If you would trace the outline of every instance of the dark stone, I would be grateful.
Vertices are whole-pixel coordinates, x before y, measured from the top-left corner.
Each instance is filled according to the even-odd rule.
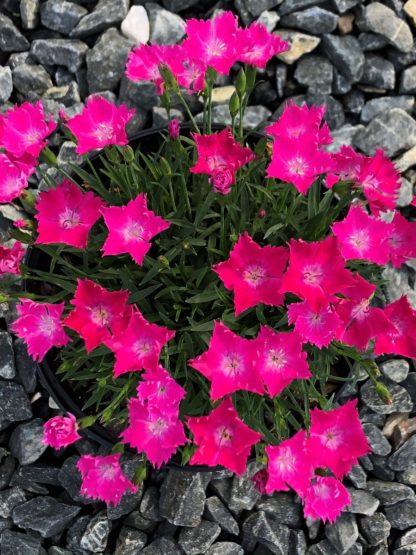
[[[351,501],[351,506],[347,507],[347,511],[354,514],[359,514],[369,516],[373,515],[376,511],[381,502],[378,499],[366,491],[365,490],[361,490],[349,488],[348,490],[350,495]]]
[[[282,0],[244,0],[244,3],[249,13],[254,17],[260,16],[263,12],[271,9],[282,3]]]
[[[362,489],[366,489],[367,477],[366,473],[363,469],[359,464],[355,464],[347,475],[348,478],[356,488]]]
[[[20,65],[12,71],[14,87],[26,98],[33,94],[40,96],[50,87],[52,87],[52,81],[48,73],[42,65]]]
[[[342,101],[346,112],[354,114],[360,114],[365,104],[365,99],[364,94],[360,91],[355,89],[348,92],[344,97]]]
[[[0,378],[11,379],[15,377],[15,370],[14,353],[13,348],[12,339],[10,335],[7,331],[0,331],[0,351],[1,355],[0,364]],[[3,83],[2,75],[2,71],[8,71],[10,75],[10,68],[4,68],[0,67],[0,88]],[[2,93],[2,89],[0,89],[0,96]],[[11,82],[11,75],[10,80]]]
[[[89,11],[75,3],[64,0],[48,0],[41,5],[41,22],[45,27],[59,32],[67,36],[87,13]]]
[[[358,529],[355,515],[351,513],[342,513],[333,524],[327,524],[325,528],[325,535],[339,553],[344,553],[354,545],[358,537]]]
[[[227,508],[221,501],[218,497],[213,496],[206,499],[205,510],[203,516],[208,520],[212,521],[216,523],[226,532],[233,535],[238,535],[239,531],[239,527],[237,522]]]
[[[404,111],[397,109],[393,109],[372,120],[366,130],[365,134],[355,137],[355,144],[368,155],[373,152],[376,146],[371,143],[370,130],[378,130],[385,133],[384,136],[378,136],[377,143],[384,142],[387,156],[393,156],[395,152],[402,149],[397,149],[398,143],[404,139],[407,143],[409,139],[405,134],[405,125],[400,129],[398,125],[399,122],[406,123],[408,118],[412,121],[413,125],[414,140],[416,145],[416,124]],[[412,405],[410,396],[406,390],[401,386],[383,378],[379,379],[388,389],[392,398],[392,404],[387,404],[379,397],[371,380],[365,382],[360,391],[361,399],[370,409],[379,414],[390,414],[394,412],[410,412]],[[393,151],[393,145],[388,146],[386,136],[388,133],[386,125],[390,122],[395,127],[389,130],[396,140],[396,145]],[[398,116],[396,120],[393,119],[394,115]],[[410,124],[406,127],[410,128]]]
[[[399,537],[399,538],[396,542],[396,546],[398,547],[402,547],[415,542],[416,540],[416,527],[410,529]]]
[[[182,529],[179,535],[178,543],[184,551],[186,555],[198,555],[201,553],[205,553],[214,542],[221,532],[221,528],[218,524],[202,519],[198,525],[198,526],[191,528],[182,528]]]
[[[362,17],[362,30],[367,31],[371,31],[385,37],[387,41],[401,51],[407,53],[413,48],[413,38],[409,27],[406,22],[397,16],[395,12],[380,2],[373,2],[365,7]]]
[[[129,0],[99,0],[93,11],[83,17],[75,28],[71,31],[70,36],[76,38],[81,38],[96,34],[108,28],[116,25],[122,22],[127,15],[130,3]]]
[[[6,456],[2,462],[0,466],[0,490],[4,489],[9,485],[15,469],[15,459],[11,456]]]
[[[262,104],[267,105],[271,104],[276,100],[278,96],[276,91],[269,81],[265,81],[258,84],[254,90],[252,95],[253,103],[258,104]]]
[[[0,491],[0,517],[5,518],[11,517],[14,508],[19,506],[27,501],[26,493],[19,487],[14,487]]]
[[[183,38],[185,31],[185,21],[179,16],[164,9],[155,3],[146,3],[145,7],[148,13],[150,26],[150,42],[158,44],[174,44]]]
[[[383,433],[378,427],[371,423],[363,423],[363,429],[365,433],[367,438],[373,454],[385,456],[391,452],[391,445],[387,440]]]
[[[27,29],[30,30],[35,29],[38,24],[39,20],[39,14],[40,4],[41,0],[20,0],[20,12],[22,24],[23,29]]]
[[[81,476],[76,466],[79,459],[78,455],[74,455],[65,460],[58,474],[58,479],[60,484],[75,502],[81,504],[93,504],[95,501],[80,495],[80,490],[82,482]]]
[[[281,98],[284,96],[284,89],[286,84],[287,76],[287,65],[283,63],[279,62],[278,62],[276,66],[276,71],[275,75],[276,79],[276,89],[278,97]]]
[[[81,548],[80,542],[83,535],[92,517],[86,515],[78,518],[73,523],[68,530],[66,534],[66,547],[72,551],[77,555],[90,555],[89,552]]]
[[[331,94],[333,78],[333,66],[327,59],[320,56],[312,55],[306,55],[299,60],[294,75],[295,79],[302,85],[307,86],[309,91],[325,94]]]
[[[217,542],[207,551],[205,555],[244,555],[244,551],[242,547],[236,543],[232,542]]]
[[[23,483],[37,482],[42,484],[46,484],[56,486],[60,486],[60,483],[58,477],[60,469],[58,467],[42,465],[32,465],[28,466],[20,466],[15,475]]]
[[[280,20],[280,25],[283,27],[287,27],[299,29],[314,34],[318,35],[326,33],[330,33],[336,29],[338,21],[338,17],[337,15],[318,6],[314,6],[303,11],[295,12],[285,16]]]
[[[305,534],[302,530],[290,530],[289,545],[289,553],[292,555],[303,555],[306,553],[307,545]]]
[[[321,3],[325,0],[284,0],[282,4],[278,7],[278,14],[282,17],[287,14],[300,10],[309,6],[313,6]]]
[[[85,43],[77,40],[61,39],[39,39],[32,42],[30,51],[32,56],[42,64],[52,64],[64,66],[72,73],[76,73],[84,62],[88,47]]]
[[[284,525],[276,525],[276,522],[272,519],[264,511],[259,511],[249,515],[244,522],[242,527],[244,534],[267,547],[273,554],[280,555],[285,555],[288,553],[289,545],[289,529]]]
[[[11,454],[16,457],[21,465],[26,465],[37,461],[47,448],[47,445],[43,444],[42,440],[43,434],[43,423],[41,419],[35,419],[30,422],[24,423],[16,427],[11,436],[9,445],[10,445]]]
[[[390,481],[394,480],[395,476],[393,471],[389,468],[388,464],[388,457],[372,454],[374,455],[370,455],[371,462],[373,467],[371,473],[377,478],[381,480]]]
[[[168,10],[172,12],[179,12],[187,9],[196,5],[197,5],[200,0],[162,0],[163,6]]]
[[[378,414],[363,404],[359,410],[359,414],[360,418],[363,423],[371,423],[379,428],[383,428],[387,417],[383,414]],[[357,126],[361,129],[365,126]]]
[[[355,6],[361,2],[363,0],[330,0],[330,2],[334,7],[338,13],[342,14],[348,11]]]
[[[379,50],[385,47],[388,43],[387,39],[381,35],[373,33],[369,33],[363,32],[358,36],[358,41],[363,51],[370,51]]]
[[[23,385],[27,393],[32,393],[35,391],[37,382],[37,363],[31,358],[27,352],[27,348],[22,339],[17,339],[14,343],[14,349],[16,369],[19,380]]]
[[[416,49],[412,49],[412,50],[406,53],[401,52],[394,48],[389,48],[387,51],[387,55],[388,59],[392,62],[395,67],[396,71],[400,71],[411,65],[416,64]]]
[[[416,93],[416,65],[404,70],[401,75],[399,91],[401,93],[413,94]]]
[[[409,499],[414,497],[414,493],[412,489],[406,485],[395,482],[391,482],[380,480],[374,480],[372,479],[367,482],[367,488],[370,493],[380,500],[381,505],[385,506],[394,504],[404,500]]]
[[[205,491],[204,477],[200,474],[190,474],[180,471],[170,470],[164,480],[160,490],[159,509],[160,515],[175,525],[193,527],[197,526],[203,513],[206,498]]]
[[[145,533],[141,531],[125,526],[124,525],[118,536],[117,540],[116,549],[114,555],[135,555],[146,545],[147,541],[147,537]]]
[[[343,107],[341,103],[337,100],[331,96],[319,93],[310,93],[308,90],[307,99],[308,104],[317,104],[319,105],[324,104],[326,107],[326,111],[324,117],[329,126],[332,130],[340,128],[345,122],[345,117]]]
[[[107,90],[115,90],[120,81],[121,77],[123,76],[128,54],[131,48],[131,42],[122,36],[117,29],[112,28],[104,32],[93,47],[87,54],[86,60],[87,66],[87,77],[90,92],[95,92]]]
[[[256,504],[256,508],[264,512],[278,523],[282,523],[292,528],[302,528],[303,518],[301,505],[297,503],[293,495],[288,492],[279,492],[267,497],[267,496],[260,499]]]
[[[251,510],[260,498],[260,494],[254,484],[251,478],[260,468],[260,465],[256,462],[248,463],[247,471],[241,476],[233,475],[232,483],[228,505],[229,508],[233,513],[238,514],[243,510]]]
[[[391,526],[389,522],[383,513],[376,513],[371,516],[367,516],[360,519],[360,530],[366,541],[370,546],[375,546],[381,543],[388,538],[390,531]]]
[[[155,91],[155,87],[152,83],[140,81],[138,82],[134,82],[130,80],[124,75],[122,76],[119,97],[121,102],[125,103],[130,107],[139,108],[147,110],[151,110],[155,106],[160,103]]]
[[[83,549],[96,553],[104,551],[107,545],[109,533],[110,533],[110,524],[105,513],[99,513],[90,520],[80,540],[80,545]]]
[[[153,521],[158,522],[163,520],[159,513],[159,509],[158,505],[159,499],[159,489],[155,486],[149,486],[144,492],[140,505],[140,509],[139,509],[143,516]]]
[[[342,37],[328,34],[324,34],[322,41],[324,50],[328,57],[337,68],[341,74],[345,76],[350,82],[359,82],[363,74],[365,58],[357,39],[351,35],[347,35]]]
[[[334,77],[332,85],[332,90],[333,94],[341,95],[345,95],[346,93],[350,92],[352,87],[352,83],[343,75],[337,70],[333,68]]]
[[[30,403],[24,388],[20,385],[13,382],[2,380],[0,380],[0,428],[4,429],[6,427],[12,422],[17,422],[28,419],[32,417],[32,411]]]
[[[42,537],[47,538],[58,534],[68,527],[70,523],[80,511],[80,507],[64,504],[53,498],[49,497],[36,497],[17,507],[13,511],[13,522],[17,526],[39,532]]]
[[[30,65],[34,65],[36,64],[36,60],[29,54],[31,53],[26,51],[24,52],[19,52],[11,54],[7,62],[7,67],[8,65],[12,71],[14,69],[19,65],[25,64]]]
[[[393,64],[384,58],[374,54],[365,54],[364,70],[360,82],[362,84],[369,85],[381,89],[394,89],[395,85],[395,72]]]
[[[306,555],[339,555],[339,553],[329,541],[325,539],[314,545],[307,550]],[[357,543],[348,550],[342,554],[344,555],[362,555],[363,551],[362,546]]]
[[[158,538],[146,547],[141,551],[140,550],[140,555],[182,555],[181,551],[179,547],[176,542],[172,539],[166,538]]]
[[[12,20],[4,14],[0,13],[0,52],[17,52],[24,51],[28,50],[30,45],[28,41],[20,32],[14,24]]]
[[[46,555],[45,551],[41,546],[41,542],[40,540],[29,535],[8,530],[6,530],[1,534],[0,547],[0,551],[2,555]]]
[[[367,123],[384,112],[394,108],[400,108],[408,113],[412,113],[415,101],[413,96],[406,96],[388,96],[372,99],[367,102],[362,109],[360,118],[362,122]],[[391,363],[395,361],[387,361]]]
[[[388,464],[390,468],[396,471],[402,471],[412,465],[416,465],[416,435],[413,435],[394,453],[391,456],[388,461]]]
[[[155,528],[157,523],[146,518],[141,514],[139,510],[135,510],[130,513],[123,523],[127,526],[141,531],[151,533]]]

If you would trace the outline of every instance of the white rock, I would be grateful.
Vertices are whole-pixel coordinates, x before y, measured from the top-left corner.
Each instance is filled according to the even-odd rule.
[[[150,31],[150,27],[148,15],[144,7],[139,5],[133,5],[130,9],[126,17],[121,24],[121,31],[123,35],[129,39],[133,40],[138,44],[143,44],[149,42]]]

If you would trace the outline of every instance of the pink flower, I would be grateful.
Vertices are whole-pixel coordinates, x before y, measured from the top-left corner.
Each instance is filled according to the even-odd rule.
[[[200,135],[192,133],[198,152],[198,159],[196,163],[190,170],[193,173],[200,173],[209,175],[215,191],[224,194],[228,194],[232,186],[235,182],[235,174],[238,169],[255,158],[255,154],[247,147],[243,147],[236,142],[230,129],[227,128],[222,131],[211,135]]]
[[[365,158],[363,155],[357,153],[351,146],[343,145],[338,152],[332,153],[331,156],[334,166],[332,171],[336,172],[327,175],[325,184],[329,188],[331,188],[340,181],[348,181],[357,182],[361,167],[362,164]]]
[[[155,406],[161,413],[172,414],[178,414],[178,409],[180,403],[186,395],[186,390],[179,385],[171,376],[167,370],[158,365],[154,370],[146,372],[143,376],[143,380],[137,387],[138,398],[143,404],[147,402],[150,410]]]
[[[287,491],[291,487],[303,498],[310,484],[310,480],[312,476],[312,467],[309,459],[306,442],[306,432],[301,430],[289,439],[282,442],[277,446],[266,446],[265,451],[268,458],[268,481],[266,485],[266,492],[269,494],[275,491]]]
[[[376,215],[381,211],[392,210],[396,207],[400,185],[400,176],[394,164],[386,157],[381,149],[378,149],[373,157],[366,157],[362,160],[360,169],[357,180],[357,184],[362,187],[363,192],[369,202],[371,211]]]
[[[299,303],[293,303],[288,306],[288,319],[290,324],[294,324],[295,328],[295,332],[299,334],[303,341],[311,343],[320,348],[328,346],[331,341],[335,338],[338,329],[342,323],[339,317],[330,304],[314,308],[306,301]]]
[[[416,257],[416,223],[409,221],[400,214],[400,212],[396,212],[390,226],[391,231],[388,238],[389,254],[390,261],[394,267],[398,268],[405,262]]]
[[[294,332],[280,333],[276,333],[270,328],[261,325],[261,330],[256,340],[258,351],[258,360],[257,364],[262,378],[267,388],[269,395],[273,397],[279,394],[295,379],[306,379],[311,377],[307,360],[307,356],[306,352],[302,351],[302,342],[298,334]]]
[[[213,20],[205,20],[189,19],[186,24],[186,29],[187,37],[182,44],[184,48],[191,58],[200,60],[205,64],[212,67],[220,74],[227,75],[231,67],[237,59],[236,49],[237,31],[238,26],[237,22],[237,18],[232,12],[228,11],[216,16]]]
[[[127,206],[112,206],[101,210],[109,233],[103,247],[104,256],[129,253],[134,260],[138,265],[142,265],[144,258],[151,246],[150,240],[163,231],[169,228],[171,224],[167,221],[158,216],[152,211],[148,209],[146,195],[141,192],[136,198],[128,202]]]
[[[0,116],[0,146],[4,148],[8,153],[20,157],[28,154],[34,157],[38,157],[41,151],[46,145],[46,138],[56,129],[57,125],[52,118],[46,119],[42,102],[38,101],[35,105],[25,102],[8,110],[5,115]]]
[[[206,63],[202,60],[195,58],[189,50],[181,45],[175,45],[166,50],[164,60],[176,79],[179,85],[187,90],[188,94],[190,94],[203,91],[205,84],[205,79],[207,68]]]
[[[340,407],[326,412],[315,407],[310,413],[311,425],[307,442],[310,461],[316,467],[329,468],[335,476],[341,478],[345,473],[350,471],[352,466],[356,463],[358,458],[369,453],[370,449],[360,421],[356,407],[357,401],[353,400]]]
[[[35,242],[41,244],[62,243],[86,249],[89,231],[101,215],[100,211],[104,204],[101,199],[91,192],[83,193],[72,181],[66,180],[55,188],[41,193],[36,204],[37,213],[35,217],[38,222],[38,236]]]
[[[291,240],[289,247],[290,251],[289,266],[283,277],[282,292],[290,292],[309,302],[314,309],[326,304],[334,294],[343,292],[346,284],[350,282],[351,273],[345,268],[345,263],[339,250],[337,239],[333,236],[329,236],[321,241],[307,243],[302,240]]]
[[[378,334],[376,337],[374,352],[376,355],[389,354],[395,354],[411,358],[416,359],[416,344],[415,340],[416,334],[416,311],[412,308],[406,295],[404,295],[396,301],[386,306],[383,313],[393,326],[393,329],[386,333]]]
[[[130,51],[126,67],[126,76],[133,81],[151,81],[156,85],[157,94],[163,94],[163,79],[159,70],[159,66],[166,62],[166,58],[168,53],[172,47],[158,45],[156,44],[150,45],[142,44]]]
[[[12,248],[8,248],[0,244],[0,276],[4,274],[11,274],[20,275],[20,264],[25,254],[25,250],[20,242],[16,241]]]
[[[123,474],[119,461],[121,454],[118,453],[107,456],[99,456],[85,455],[81,456],[76,466],[80,472],[82,477],[81,494],[89,498],[100,500],[108,504],[118,505],[124,493],[128,491],[135,493],[139,489]]]
[[[315,478],[307,492],[304,502],[304,511],[305,517],[309,517],[312,519],[321,519],[324,521],[334,522],[341,513],[345,507],[351,505],[350,495],[348,491],[340,481],[332,477],[322,477],[320,476]]]
[[[71,340],[63,329],[61,318],[64,308],[64,303],[55,304],[43,303],[37,303],[28,299],[20,298],[21,304],[17,306],[19,317],[12,325],[12,330],[19,338],[23,339],[28,348],[28,352],[34,360],[41,361],[49,350],[53,347],[61,347],[66,345]]]
[[[207,416],[195,417],[188,418],[187,424],[193,435],[194,444],[197,445],[197,450],[190,460],[190,464],[202,464],[210,466],[221,465],[240,475],[245,471],[248,457],[254,445],[262,438],[261,434],[248,427],[239,417],[230,397],[228,397]]]
[[[386,243],[387,238],[391,231],[391,224],[386,223],[369,216],[359,205],[351,205],[347,216],[343,221],[335,223],[332,227],[333,232],[337,238],[341,249],[341,253],[345,260],[359,259],[373,262],[382,266],[388,261],[389,255]]]
[[[77,140],[78,144],[76,150],[77,154],[82,155],[96,149],[101,149],[109,145],[127,145],[128,141],[126,133],[126,125],[134,114],[134,110],[128,110],[126,105],[121,105],[118,107],[104,98],[97,96],[93,96],[88,99],[86,105],[81,113],[68,120],[66,124]]]
[[[251,391],[263,395],[263,389],[256,362],[256,345],[254,341],[241,338],[233,333],[221,322],[216,321],[208,350],[197,357],[188,361],[188,365],[197,370],[212,382],[210,394],[212,399],[216,400],[227,394],[240,390]]]
[[[129,415],[129,426],[123,431],[121,435],[123,443],[128,443],[139,452],[144,452],[153,466],[158,467],[162,464],[167,462],[176,451],[179,446],[184,445],[187,441],[184,430],[183,424],[178,418],[176,414],[163,412],[156,406],[143,403],[138,399],[131,398],[128,405]]]
[[[31,168],[24,168],[13,160],[13,158],[3,153],[0,153],[0,203],[8,203],[17,198],[28,185],[28,177],[34,170],[34,166]]]
[[[121,330],[119,334],[115,335],[105,340],[105,345],[114,352],[116,360],[114,368],[114,376],[116,377],[130,371],[139,371],[143,369],[151,370],[155,370],[158,364],[160,353],[164,345],[174,337],[175,332],[164,327],[151,323],[144,318],[137,308],[132,314],[129,322],[126,328]]]
[[[242,312],[251,307],[261,303],[273,306],[281,306],[283,302],[283,294],[279,292],[285,267],[288,259],[288,252],[286,248],[269,246],[261,247],[246,233],[241,235],[230,254],[230,259],[217,264],[212,268],[218,275],[227,289],[234,291],[235,312],[237,316]]]
[[[238,60],[244,63],[259,67],[264,68],[269,60],[275,56],[289,49],[288,43],[282,40],[277,35],[270,33],[264,25],[260,23],[254,23],[245,29],[237,29],[236,46]]]
[[[168,129],[170,138],[172,140],[174,140],[178,138],[180,133],[180,122],[178,118],[174,118],[172,119],[171,119],[168,125]]]
[[[251,481],[253,482],[256,489],[261,495],[265,495],[267,493],[266,489],[266,485],[269,478],[268,472],[266,468],[263,468],[257,472],[251,477]]]
[[[131,307],[127,305],[128,291],[119,291],[111,292],[92,281],[86,278],[77,280],[77,288],[75,292],[74,299],[70,301],[75,308],[65,319],[64,324],[78,333],[85,341],[86,350],[89,352],[108,339],[114,334],[119,333],[126,328],[130,318],[131,312]]]
[[[42,442],[45,444],[57,449],[67,446],[78,440],[81,436],[78,434],[76,417],[69,412],[67,417],[57,416],[50,419],[43,425],[43,437]]]
[[[18,219],[13,222],[13,226],[17,228],[18,229],[24,229],[28,228],[30,222],[29,221],[29,220],[22,219]]]

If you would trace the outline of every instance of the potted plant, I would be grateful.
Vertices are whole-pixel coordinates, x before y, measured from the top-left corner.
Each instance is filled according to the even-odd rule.
[[[332,134],[323,119],[324,107],[288,105],[279,120],[266,128],[266,137],[244,131],[244,112],[256,83],[256,67],[264,68],[270,58],[286,50],[288,45],[256,23],[243,30],[228,11],[210,21],[188,20],[186,40],[175,46],[143,45],[131,51],[126,72],[131,80],[152,80],[168,114],[173,102],[180,102],[190,119],[189,128],[172,119],[167,130],[142,133],[129,144],[125,128],[133,112],[99,97],[90,99],[81,114],[69,119],[62,114],[61,126],[77,144],[77,154],[88,155],[83,165],[66,174],[45,142],[57,124],[43,115],[42,104],[24,104],[8,111],[0,121],[0,202],[21,202],[33,216],[17,223],[14,247],[0,249],[1,272],[16,275],[27,284],[24,292],[9,291],[7,298],[19,297],[18,316],[11,329],[25,341],[32,358],[40,361],[50,389],[69,414],[52,418],[45,426],[44,442],[58,449],[77,440],[81,429],[93,429],[100,440],[118,437],[108,457],[82,456],[79,462],[83,494],[117,504],[126,490],[135,491],[148,463],[156,468],[171,461],[190,466],[223,467],[242,474],[251,455],[268,465],[255,478],[259,487],[268,493],[291,487],[301,496],[306,516],[333,521],[351,501],[341,479],[369,449],[354,401],[335,407],[333,393],[337,385],[365,370],[386,402],[390,402],[388,390],[379,381],[374,356],[387,353],[416,357],[413,335],[416,315],[405,297],[385,307],[381,287],[381,270],[387,262],[397,266],[415,256],[414,225],[395,210],[399,185],[399,173],[381,151],[368,158],[347,147],[332,155],[326,149]],[[213,129],[211,121],[212,92],[218,73],[235,77],[235,91],[229,100],[230,125]],[[40,155],[61,173],[63,179],[35,197],[26,186]],[[122,450],[131,449],[144,459],[133,481],[124,476],[119,461]],[[194,93],[203,103],[203,118],[195,118],[186,100]],[[30,245],[30,256],[24,265],[22,244]]]

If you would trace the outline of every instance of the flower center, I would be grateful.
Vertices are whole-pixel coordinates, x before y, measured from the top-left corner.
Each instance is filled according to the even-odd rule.
[[[265,271],[263,267],[258,265],[252,265],[244,269],[243,274],[243,279],[251,285],[251,286],[256,287],[260,285],[263,281],[265,277]]]
[[[307,168],[308,164],[307,163],[303,158],[299,157],[295,157],[287,162],[287,165],[289,173],[294,174],[301,176],[305,175]]]
[[[40,331],[43,335],[50,336],[52,335],[56,328],[56,324],[54,319],[50,316],[48,315],[44,315],[40,317],[39,329]]]
[[[321,441],[328,449],[334,450],[338,448],[342,444],[343,440],[343,432],[338,428],[333,428],[324,432],[324,433],[321,437]]]
[[[91,321],[98,326],[103,327],[109,325],[110,319],[110,314],[107,308],[100,304],[95,307],[91,309]]]
[[[149,423],[148,427],[150,432],[155,436],[160,437],[164,434],[167,429],[168,426],[166,421],[160,418],[158,418],[158,419],[154,421]]]
[[[319,286],[321,281],[323,277],[323,274],[321,266],[317,264],[312,265],[304,266],[303,275],[303,280],[305,284],[312,286]]]
[[[122,230],[122,234],[125,240],[128,241],[143,240],[142,234],[143,236],[144,228],[139,223],[130,220]]]
[[[280,472],[293,473],[295,470],[296,463],[296,459],[293,454],[290,448],[286,448],[282,450],[282,451],[275,460],[274,465]]]
[[[148,338],[143,338],[135,342],[134,346],[134,350],[137,355],[141,356],[145,356],[149,354],[152,350],[152,344]]]
[[[75,227],[80,223],[80,217],[79,213],[74,210],[67,208],[64,212],[60,214],[58,218],[60,226],[64,229],[67,230],[73,229]]]
[[[314,491],[316,496],[322,499],[326,499],[330,497],[332,495],[331,494],[330,490],[326,484],[322,483],[316,483],[314,487]]]
[[[114,132],[113,127],[110,123],[99,123],[93,133],[97,140],[101,142],[105,142],[110,141],[112,137]]]
[[[286,365],[288,361],[287,360],[286,354],[283,349],[270,349],[267,355],[267,366],[272,369],[278,371],[282,370]]]
[[[35,130],[31,130],[25,135],[26,141],[26,143],[30,144],[34,144],[38,142],[41,138],[41,135],[39,131]]]
[[[352,312],[352,318],[355,319],[360,320],[364,319],[368,316],[369,310],[369,299],[364,299],[361,301],[355,306]]]
[[[232,428],[225,426],[220,426],[216,431],[216,437],[217,443],[219,446],[223,446],[228,445],[230,444],[233,438]]]
[[[369,245],[370,238],[368,232],[365,230],[357,230],[351,234],[350,239],[350,243],[360,252],[361,252],[367,249]]]
[[[207,45],[206,50],[207,55],[211,57],[222,57],[224,52],[225,50],[226,52],[227,47],[226,43],[219,38],[218,37],[215,37],[211,38]]]
[[[374,191],[380,186],[380,181],[375,175],[371,174],[367,175],[361,184],[363,188],[367,190]]]
[[[241,358],[238,354],[234,353],[230,353],[224,357],[223,366],[222,365],[223,370],[226,375],[234,375],[238,374],[242,371],[243,367],[242,363]]]
[[[101,464],[100,467],[101,477],[105,480],[113,480],[115,477],[117,473],[117,469],[114,465],[110,464]]]

